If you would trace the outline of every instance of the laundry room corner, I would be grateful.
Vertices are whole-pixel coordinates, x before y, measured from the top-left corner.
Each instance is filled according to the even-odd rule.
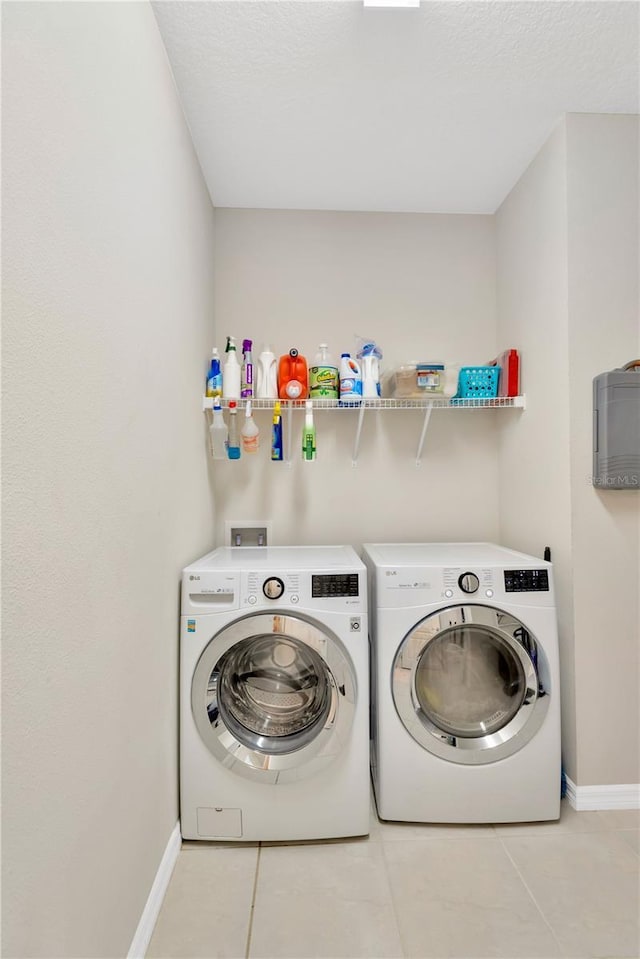
[[[640,745],[638,741],[640,608],[638,604],[639,548],[637,532],[638,492],[596,489],[592,475],[592,380],[601,370],[619,367],[640,352],[640,325],[638,321],[638,117],[569,114],[563,118],[497,212],[498,336],[521,343],[526,360],[527,414],[517,425],[503,421],[500,426],[500,533],[502,541],[532,552],[550,546],[557,578],[562,688],[563,760],[572,798],[580,809],[596,789],[601,803],[637,805],[640,776]],[[616,729],[616,749],[612,751],[602,731],[602,714]]]

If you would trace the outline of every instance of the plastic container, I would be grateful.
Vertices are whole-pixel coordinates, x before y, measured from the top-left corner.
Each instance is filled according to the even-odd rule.
[[[283,461],[283,448],[282,425],[281,409],[280,402],[276,400],[274,405],[272,427],[271,456],[272,461]]]
[[[339,372],[328,350],[328,344],[320,344],[313,366],[309,369],[309,394],[311,398],[337,399],[339,394]]]
[[[342,353],[341,358],[339,372],[339,405],[344,406],[348,406],[359,405],[362,400],[362,377],[360,365],[355,359],[351,358],[350,353]]]
[[[252,416],[251,401],[247,400],[245,411],[245,419],[241,431],[242,451],[248,454],[252,454],[258,452],[259,442],[259,429]]]
[[[222,394],[222,372],[220,359],[218,349],[214,347],[212,351],[212,356],[206,382],[206,396],[211,398],[220,397]]]
[[[498,366],[482,366],[470,367],[466,366],[460,369],[458,380],[458,389],[456,395],[450,402],[454,403],[462,399],[474,399],[493,398],[497,396],[498,383],[500,370]]]
[[[297,349],[293,348],[287,353],[280,357],[278,372],[278,395],[280,399],[289,400],[305,400],[308,395],[308,369],[306,359],[300,355]]]
[[[263,399],[276,399],[278,395],[277,380],[277,363],[276,358],[269,345],[265,345],[258,358],[256,384],[256,397]]]
[[[243,359],[241,370],[241,398],[252,398],[254,394],[253,363],[252,354],[252,341],[244,338],[242,347]]]
[[[228,429],[224,419],[219,397],[215,397],[214,402],[212,420],[211,424],[209,428],[211,453],[214,460],[221,460],[227,458],[227,451]]]
[[[384,390],[386,396],[401,399],[419,399],[435,393],[444,393],[445,365],[441,363],[420,362],[405,364],[393,370],[385,377]]]
[[[238,360],[234,336],[228,336],[223,371],[223,380],[222,384],[223,396],[228,399],[239,399],[241,390],[241,368]]]
[[[313,410],[312,401],[307,400],[305,404],[305,420],[302,437],[302,457],[305,462],[310,462],[315,460],[317,455],[316,440],[316,432],[313,417]]]
[[[229,401],[229,417],[227,447],[227,455],[229,459],[235,460],[240,458],[241,454],[240,443],[237,422],[237,405],[235,401]]]
[[[441,363],[418,363],[416,367],[416,382],[418,390],[428,393],[442,393],[444,389],[444,382],[445,366]]]

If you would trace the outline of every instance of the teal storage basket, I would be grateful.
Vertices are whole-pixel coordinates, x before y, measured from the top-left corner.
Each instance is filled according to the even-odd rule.
[[[467,400],[492,398],[497,396],[500,370],[498,366],[461,367],[459,373],[457,394],[450,402],[454,403],[459,400]]]

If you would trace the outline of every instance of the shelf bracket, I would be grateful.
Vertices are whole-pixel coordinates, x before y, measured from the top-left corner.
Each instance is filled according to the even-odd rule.
[[[426,406],[425,413],[421,434],[419,440],[416,456],[416,467],[421,467],[421,458],[425,439],[429,422],[433,408],[432,406]]]
[[[362,401],[359,409],[358,420],[352,458],[352,467],[356,469],[358,459],[360,442],[365,410],[366,406],[364,401]]]

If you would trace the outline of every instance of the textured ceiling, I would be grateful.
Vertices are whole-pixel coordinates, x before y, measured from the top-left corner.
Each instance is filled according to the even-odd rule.
[[[639,91],[639,5],[634,2],[425,2],[417,9],[373,9],[349,0],[157,0],[154,9],[212,200],[216,206],[233,207],[427,212],[494,212],[564,112],[638,113]]]

